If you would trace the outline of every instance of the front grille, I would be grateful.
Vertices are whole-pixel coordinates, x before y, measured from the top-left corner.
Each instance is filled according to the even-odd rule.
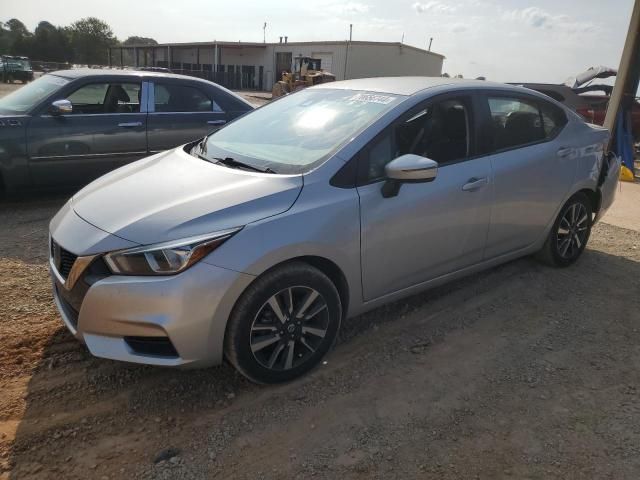
[[[60,275],[65,279],[67,278],[78,256],[61,247],[52,239],[51,242],[51,255],[53,259],[53,262]]]

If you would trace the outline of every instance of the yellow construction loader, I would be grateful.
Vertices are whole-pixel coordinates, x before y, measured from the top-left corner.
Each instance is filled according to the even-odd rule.
[[[321,69],[321,60],[308,57],[297,57],[295,59],[293,72],[283,72],[281,80],[275,83],[272,89],[272,98],[276,98],[296,91],[307,87],[323,83],[335,81],[335,75]]]

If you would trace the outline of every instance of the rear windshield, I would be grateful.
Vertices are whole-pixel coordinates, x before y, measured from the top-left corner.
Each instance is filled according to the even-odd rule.
[[[12,114],[22,114],[28,112],[42,100],[50,95],[64,85],[68,83],[67,79],[53,75],[44,75],[38,79],[1,98],[0,99],[0,111]]]

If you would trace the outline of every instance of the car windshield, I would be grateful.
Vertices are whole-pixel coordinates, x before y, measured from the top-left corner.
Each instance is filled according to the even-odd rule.
[[[0,111],[4,111],[10,113],[25,113],[35,106],[39,102],[67,83],[67,79],[53,75],[44,75],[38,79],[24,86],[0,99]]]
[[[246,115],[210,136],[200,153],[211,159],[229,157],[261,170],[270,169],[277,173],[288,174],[305,173],[326,159],[342,145],[384,113],[403,100],[404,96],[350,90],[321,88],[317,89],[307,89],[285,97]]]

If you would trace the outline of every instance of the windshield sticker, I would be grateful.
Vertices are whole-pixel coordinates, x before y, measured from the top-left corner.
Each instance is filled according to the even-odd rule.
[[[387,105],[394,101],[396,97],[386,95],[382,95],[365,93],[358,93],[347,99],[349,101],[355,101],[367,103],[375,103],[380,104]]]

